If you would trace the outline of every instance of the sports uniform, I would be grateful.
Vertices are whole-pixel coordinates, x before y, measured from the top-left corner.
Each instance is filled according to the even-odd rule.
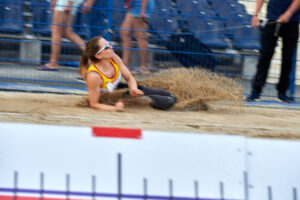
[[[150,100],[150,106],[156,109],[160,109],[165,110],[173,106],[176,102],[176,98],[173,94],[166,90],[159,89],[155,89],[143,86],[138,85],[138,89],[142,90],[144,92],[144,96],[147,96]],[[119,67],[111,58],[110,62],[115,71],[114,75],[112,77],[108,77],[101,72],[94,64],[90,65],[87,71],[87,73],[95,72],[96,73],[101,77],[102,81],[102,83],[100,87],[102,92],[111,92],[115,90],[115,89],[128,88],[128,84],[120,83],[122,78],[121,72]]]

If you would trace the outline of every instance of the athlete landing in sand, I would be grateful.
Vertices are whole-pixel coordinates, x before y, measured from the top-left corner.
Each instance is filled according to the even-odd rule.
[[[115,54],[112,47],[108,41],[99,36],[94,38],[87,42],[85,51],[82,53],[79,70],[79,74],[85,79],[88,88],[89,104],[91,108],[109,111],[124,111],[124,104],[122,100],[117,101],[114,106],[98,103],[102,92],[111,92],[119,88],[128,87],[130,95],[137,97],[144,95],[150,98],[150,104],[153,108],[165,110],[173,106],[176,101],[176,96],[166,90],[156,89],[138,85],[135,79],[132,75],[119,56]],[[121,84],[120,82],[123,76],[128,84]],[[92,64],[88,65],[90,61]]]

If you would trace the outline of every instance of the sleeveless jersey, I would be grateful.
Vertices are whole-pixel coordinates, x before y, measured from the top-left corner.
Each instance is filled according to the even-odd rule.
[[[87,71],[87,73],[92,72],[90,71],[95,72],[99,74],[102,80],[101,91],[106,92],[112,92],[117,86],[120,82],[122,77],[121,74],[119,67],[111,58],[110,62],[114,68],[115,72],[113,76],[112,77],[108,77],[103,74],[98,68],[93,65],[95,64],[90,65]]]

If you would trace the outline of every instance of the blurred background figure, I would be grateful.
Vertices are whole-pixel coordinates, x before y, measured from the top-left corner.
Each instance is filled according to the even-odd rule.
[[[268,2],[267,13],[267,19],[261,23],[261,44],[262,48],[260,58],[258,63],[255,77],[253,81],[251,94],[247,97],[246,101],[255,101],[259,99],[262,89],[265,84],[267,77],[272,57],[279,37],[281,37],[283,45],[282,52],[282,60],[280,78],[279,82],[277,85],[277,100],[281,102],[291,103],[293,99],[286,95],[286,91],[288,90],[290,73],[292,68],[292,60],[297,44],[299,32],[300,0],[271,0]],[[258,15],[265,0],[257,0],[256,6],[256,10],[251,23],[254,28],[259,28],[259,23]]]
[[[120,30],[123,50],[122,55],[122,59],[126,66],[130,66],[130,49],[132,44],[132,40],[131,35],[134,28],[134,36],[138,44],[139,52],[141,60],[141,67],[140,72],[143,74],[149,74],[150,70],[148,69],[149,57],[148,50],[147,52],[148,47],[147,34],[148,26],[147,22],[150,16],[150,15],[154,8],[154,0],[126,0],[126,5],[128,12],[126,13],[125,18],[121,26],[121,32]],[[138,71],[131,71],[136,74]]]
[[[39,70],[52,71],[58,71],[58,58],[60,53],[61,47],[61,42],[63,36],[72,42],[72,43],[77,44],[82,51],[85,49],[85,44],[83,40],[80,36],[73,32],[72,26],[75,14],[76,14],[78,8],[82,3],[82,12],[85,13],[89,11],[95,0],[87,0],[83,3],[84,0],[52,0],[51,6],[51,10],[54,12],[52,21],[51,32],[51,52],[50,61],[47,63],[36,68]]]

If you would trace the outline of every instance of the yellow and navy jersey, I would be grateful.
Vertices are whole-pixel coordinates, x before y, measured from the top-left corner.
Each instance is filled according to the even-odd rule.
[[[108,77],[101,72],[98,68],[93,65],[95,64],[90,65],[87,71],[87,73],[91,72],[95,72],[99,74],[102,80],[101,91],[106,92],[112,92],[117,86],[120,82],[122,78],[122,76],[118,65],[111,59],[110,62],[114,68],[115,72],[113,76],[112,77]]]

